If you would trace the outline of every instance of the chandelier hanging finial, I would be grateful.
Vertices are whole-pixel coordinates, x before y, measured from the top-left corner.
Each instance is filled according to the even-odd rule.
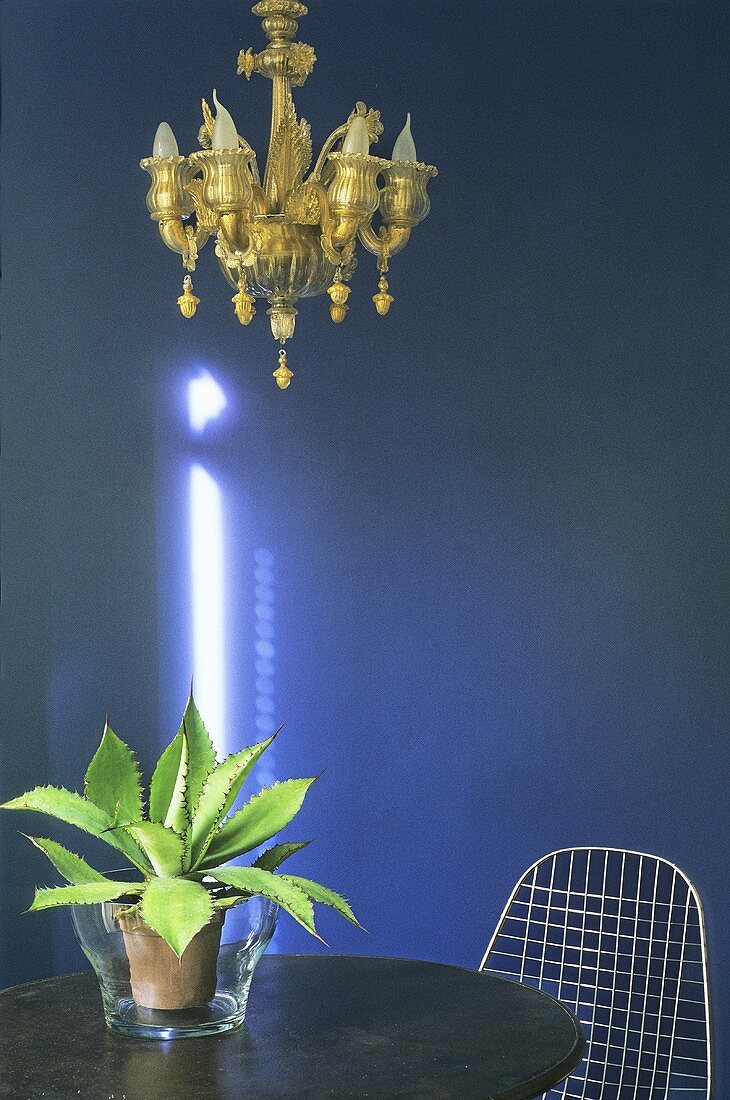
[[[159,124],[152,156],[140,162],[153,179],[147,197],[147,206],[165,244],[180,255],[186,271],[194,272],[199,251],[214,235],[215,253],[224,276],[236,292],[232,299],[238,321],[247,326],[255,315],[255,298],[266,299],[273,337],[284,344],[294,333],[298,299],[328,293],[332,321],[344,321],[358,239],[376,258],[381,281],[373,298],[378,314],[386,315],[393,300],[385,275],[389,258],[404,249],[414,226],[426,217],[430,208],[427,187],[437,168],[418,162],[408,116],[389,160],[371,155],[370,148],[384,132],[379,113],[358,102],[347,120],[328,136],[313,167],[310,125],[297,117],[291,88],[303,86],[317,59],[311,45],[294,41],[300,20],[308,8],[297,0],[260,0],[252,9],[260,19],[269,44],[258,54],[248,47],[238,54],[238,73],[249,79],[256,73],[272,81],[272,112],[268,154],[262,180],[255,152],[237,130],[233,116],[213,92],[214,113],[203,99],[203,123],[197,136],[202,148],[186,157],[180,156],[174,133],[167,122]],[[198,305],[188,274],[178,303],[185,317],[192,317]],[[274,376],[280,388],[287,388],[292,378],[283,346]],[[382,224],[377,231],[371,223],[378,210]]]
[[[288,369],[287,362],[287,355],[285,349],[281,348],[279,352],[279,361],[277,369],[272,373],[279,388],[283,390],[288,387],[293,376],[293,372]]]

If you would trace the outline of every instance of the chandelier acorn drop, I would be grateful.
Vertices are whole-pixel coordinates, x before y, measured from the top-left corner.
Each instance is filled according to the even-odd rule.
[[[225,277],[235,291],[232,301],[238,322],[247,326],[255,316],[255,299],[266,299],[273,337],[282,344],[274,377],[280,389],[287,389],[292,378],[283,345],[294,333],[297,299],[328,293],[332,321],[343,322],[348,310],[349,282],[355,268],[357,238],[376,257],[379,280],[373,301],[379,315],[386,316],[393,301],[386,275],[390,258],[407,244],[412,228],[425,218],[431,208],[426,188],[437,168],[418,162],[408,117],[389,160],[370,155],[369,149],[383,131],[379,113],[359,101],[347,121],[329,134],[311,171],[312,147],[309,123],[297,119],[291,88],[303,85],[317,60],[311,46],[294,41],[298,21],[308,10],[299,0],[261,0],[251,9],[261,20],[269,45],[259,54],[243,49],[238,56],[238,75],[258,73],[272,80],[273,92],[270,143],[262,182],[254,150],[238,133],[234,120],[213,91],[214,115],[206,100],[202,100],[203,124],[197,137],[202,148],[186,157],[181,156],[171,127],[163,121],[155,135],[153,156],[140,161],[152,179],[146,204],[165,244],[180,255],[186,273],[178,305],[184,317],[192,319],[199,303],[191,279],[200,249],[215,235],[215,254]],[[377,230],[372,223],[377,211],[382,222]]]

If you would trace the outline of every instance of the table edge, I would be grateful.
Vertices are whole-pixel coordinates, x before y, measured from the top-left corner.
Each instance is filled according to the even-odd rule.
[[[401,962],[463,971],[465,973],[477,975],[488,975],[491,980],[524,986],[558,1004],[571,1014],[564,1004],[544,991],[523,982],[517,982],[488,970],[481,970],[464,965],[407,956],[368,954],[345,952],[267,952],[262,955],[262,960],[273,958],[319,958],[362,959]],[[94,974],[92,966],[84,969],[37,979],[27,982],[4,987],[0,991],[0,995],[62,979]]]
[[[550,1001],[559,1008],[573,1023],[574,1043],[570,1052],[561,1060],[517,1088],[497,1093],[484,1100],[528,1100],[554,1087],[564,1080],[580,1062],[586,1045],[585,1033],[575,1014],[564,1004],[544,991],[524,983],[517,982],[493,973],[455,964],[398,956],[368,955],[341,953],[282,952],[266,954],[262,958],[302,958],[361,959],[411,963],[417,965],[461,971],[479,977],[488,976],[490,981],[523,986],[533,993]],[[96,980],[93,968],[17,984],[0,990],[0,1001],[10,996],[26,993],[58,981],[89,976]],[[556,1079],[556,1073],[561,1075]]]
[[[490,1100],[530,1100],[560,1085],[581,1062],[587,1043],[585,1032],[581,1023],[572,1011],[561,1002],[540,990],[528,987],[548,998],[560,1008],[573,1024],[575,1041],[572,1051],[564,1058],[517,1088],[495,1094]],[[560,1073],[559,1077],[555,1080],[554,1073]]]

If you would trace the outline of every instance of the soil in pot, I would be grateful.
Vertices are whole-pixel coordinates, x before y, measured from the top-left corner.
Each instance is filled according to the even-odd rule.
[[[135,914],[119,914],[118,920],[122,931],[130,967],[132,993],[134,1000],[140,1007],[163,1010],[178,1010],[204,1005],[213,999],[216,989],[217,963],[225,911],[214,913],[212,921],[197,933],[179,959],[165,941]]]

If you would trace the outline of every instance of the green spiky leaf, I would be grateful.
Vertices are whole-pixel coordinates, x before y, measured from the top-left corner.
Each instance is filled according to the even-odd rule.
[[[152,865],[141,847],[130,834],[118,829],[114,829],[104,833],[102,839],[111,846],[122,852],[133,865],[146,874],[152,872]]]
[[[267,841],[288,824],[300,809],[309,788],[316,777],[278,782],[251,798],[245,806],[225,822],[210,844],[205,860],[199,865],[204,869],[216,863],[220,864],[252,850]]]
[[[70,883],[74,885],[82,885],[101,882],[108,883],[109,879],[91,867],[83,858],[51,839],[29,836],[27,838],[40,850],[47,856],[62,876]]]
[[[190,824],[187,800],[187,780],[189,761],[189,748],[185,729],[181,728],[175,738],[162,754],[155,768],[150,787],[150,819],[172,828],[182,834],[186,832]]]
[[[172,830],[157,822],[141,822],[121,827],[114,832],[126,832],[140,845],[151,864],[155,874],[162,877],[169,877],[179,875],[183,872],[184,843],[183,838]]]
[[[189,754],[186,797],[188,810],[188,816],[191,821],[205,781],[215,767],[216,761],[214,746],[195,703],[192,690],[183,717],[181,728],[186,732]]]
[[[309,932],[317,938],[321,939],[315,929],[313,906],[306,894],[300,888],[278,876],[259,868],[247,867],[220,866],[210,869],[207,873],[217,881],[253,895],[260,895],[276,902]]]
[[[308,845],[311,841],[297,842],[281,843],[273,846],[261,854],[254,862],[252,866],[258,868],[273,872],[286,860],[291,856]]]
[[[250,900],[251,895],[248,894],[244,895],[237,894],[233,895],[222,896],[218,898],[213,898],[213,906],[215,910],[226,910],[232,908]]]
[[[177,956],[181,957],[193,937],[209,922],[213,912],[212,900],[209,892],[197,882],[182,878],[157,878],[150,880],[144,892],[140,909],[140,914],[144,921],[165,940]]]
[[[273,736],[264,741],[230,756],[215,768],[206,780],[193,816],[190,833],[191,867],[195,867],[205,854],[219,824],[231,808],[253,766],[273,740]]]
[[[26,809],[40,812],[77,827],[103,840],[125,854],[132,864],[144,872],[150,872],[152,867],[142,851],[131,837],[118,831],[108,832],[113,823],[111,818],[105,811],[75,792],[71,792],[64,788],[46,787],[38,787],[4,804],[1,808],[16,810]]]
[[[143,815],[142,790],[138,766],[134,754],[127,746],[106,723],[100,745],[89,766],[85,777],[84,790],[86,799],[106,812],[111,819],[126,823],[141,820]]]
[[[312,901],[332,907],[349,921],[357,926],[361,927],[349,904],[343,897],[332,890],[317,883],[299,876],[282,875],[281,878],[302,890]]]
[[[75,826],[100,838],[111,822],[109,815],[77,793],[61,788],[47,786],[35,788],[3,804],[2,809],[21,810],[25,809],[43,813]]]
[[[96,904],[114,900],[125,895],[139,894],[143,888],[143,883],[125,883],[108,880],[104,882],[92,882],[81,885],[53,888],[36,889],[34,901],[28,912],[66,905]]]

